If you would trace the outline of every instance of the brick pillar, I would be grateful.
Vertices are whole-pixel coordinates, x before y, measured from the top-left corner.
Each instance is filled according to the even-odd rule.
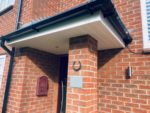
[[[69,58],[68,75],[68,79],[67,98],[67,102],[66,113],[97,113],[97,105],[98,101],[97,96],[97,41],[91,37],[87,35],[84,35],[86,36],[82,36],[73,38],[70,39]],[[76,62],[80,61],[82,66],[80,70],[79,71],[75,71],[73,68],[73,63],[75,60]],[[79,63],[76,63],[74,67],[77,69],[79,67]]]

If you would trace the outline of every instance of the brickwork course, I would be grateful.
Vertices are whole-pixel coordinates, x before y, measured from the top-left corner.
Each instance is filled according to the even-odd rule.
[[[88,43],[86,42],[79,44],[70,43],[69,55],[68,74],[68,85],[70,85],[70,76],[78,74],[79,76],[85,75],[86,77],[83,81],[85,86],[82,90],[67,88],[67,98],[66,113],[150,113],[150,54],[135,54],[130,52],[127,48],[121,49],[115,49],[99,51],[96,50],[97,43],[92,37],[88,36],[84,36],[88,41]],[[29,48],[20,49],[16,52],[9,98],[8,97],[7,113],[59,113],[58,108],[59,76],[60,60],[59,56],[49,53]],[[39,0],[23,0],[23,4],[21,16],[20,27],[28,25],[28,24],[38,20],[40,18],[45,18],[49,16],[53,16],[62,11],[62,12],[86,2],[85,0],[43,0],[43,3]],[[127,28],[129,30],[133,40],[128,46],[132,51],[137,52],[142,52],[143,50],[142,25],[140,0],[112,0],[123,22]],[[15,31],[17,10],[18,4],[18,0],[15,0],[15,5],[11,10],[0,16],[0,36],[3,36],[11,32]],[[48,77],[49,87],[48,96],[38,98],[36,95],[36,87],[37,79],[43,75]],[[6,59],[5,66],[2,83],[0,90],[0,110],[2,109],[4,93],[5,89],[8,70],[9,66],[9,61],[10,57],[1,47],[0,51],[0,55],[6,54]],[[70,65],[76,58],[81,60],[85,67],[83,69],[80,73],[76,73],[72,71]],[[125,79],[126,71],[129,65],[132,66],[133,72],[133,76],[129,79]],[[84,37],[76,37],[78,40]],[[39,5],[44,8],[40,10]],[[93,51],[91,52],[89,48],[92,48]],[[83,95],[87,93],[90,95]],[[85,48],[83,49],[83,45]]]

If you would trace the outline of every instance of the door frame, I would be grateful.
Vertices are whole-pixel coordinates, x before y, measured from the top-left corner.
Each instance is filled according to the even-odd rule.
[[[64,78],[63,74],[65,73],[66,75],[65,74],[66,80],[68,75],[68,54],[64,54],[66,55],[60,55],[60,61],[59,76],[59,81],[58,96],[58,102],[57,113],[60,113],[61,108],[62,94],[62,82]],[[67,80],[66,81],[66,85],[65,83],[66,87],[66,92],[67,90]],[[66,72],[63,72],[64,68]],[[66,95],[67,97],[67,92],[66,93],[65,97]],[[66,99],[65,102],[66,104]]]

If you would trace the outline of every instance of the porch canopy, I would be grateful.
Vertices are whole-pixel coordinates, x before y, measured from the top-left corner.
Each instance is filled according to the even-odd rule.
[[[123,48],[132,40],[127,30],[121,21],[121,20],[118,15],[111,0],[97,0],[89,2],[62,13],[37,22],[25,27],[23,27],[20,29],[7,35],[2,37],[2,39],[7,41],[8,45],[16,48],[29,47],[48,52],[56,54],[65,54],[68,52],[69,48],[69,40],[70,38],[84,35],[89,35],[96,39],[98,42],[98,50],[112,49],[117,48]]]

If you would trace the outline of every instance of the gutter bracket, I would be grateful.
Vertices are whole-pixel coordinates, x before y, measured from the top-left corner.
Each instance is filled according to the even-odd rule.
[[[88,11],[92,16],[94,13],[92,9],[89,4],[86,5]]]
[[[40,30],[34,27],[31,28],[37,32],[41,31]]]
[[[114,10],[110,10],[112,9],[103,11],[103,15],[104,17],[108,17],[114,15],[114,13],[115,15]]]

